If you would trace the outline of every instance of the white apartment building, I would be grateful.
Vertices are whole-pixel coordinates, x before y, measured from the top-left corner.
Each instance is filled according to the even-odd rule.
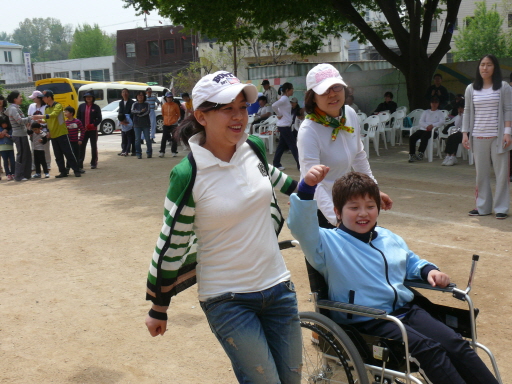
[[[59,77],[71,79],[104,82],[114,81],[114,71],[113,67],[114,63],[114,56],[105,56],[101,57],[97,57],[40,62],[33,63],[34,81],[49,78]]]
[[[24,58],[21,45],[16,44],[9,42],[0,41],[0,84],[14,84],[27,82],[28,80],[24,63]]]

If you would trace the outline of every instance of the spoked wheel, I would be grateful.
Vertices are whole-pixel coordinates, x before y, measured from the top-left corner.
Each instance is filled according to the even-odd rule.
[[[337,384],[369,384],[368,377],[364,364],[357,349],[345,332],[334,322],[321,314],[313,312],[302,312],[299,314],[301,323],[303,347],[303,357],[302,379],[301,383],[306,384],[324,383]]]

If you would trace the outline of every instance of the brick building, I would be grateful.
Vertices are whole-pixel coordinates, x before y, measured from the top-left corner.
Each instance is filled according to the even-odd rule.
[[[197,36],[191,33],[186,34],[182,33],[183,27],[179,26],[160,26],[154,27],[130,29],[117,31],[117,47],[114,68],[114,78],[118,81],[156,82],[162,85],[168,85],[165,75],[171,72],[175,73],[197,59]]]

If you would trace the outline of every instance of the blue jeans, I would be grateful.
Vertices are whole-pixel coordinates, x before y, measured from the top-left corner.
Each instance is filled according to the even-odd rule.
[[[239,383],[299,384],[301,380],[302,352],[301,327],[298,314],[295,290],[292,281],[283,282],[263,291],[251,293],[228,293],[212,298],[200,303],[212,330],[232,362],[232,366]]]
[[[144,127],[140,128],[138,127],[134,127],[135,137],[135,146],[136,154],[138,155],[142,155],[141,142],[141,134],[144,133],[145,141],[147,149],[146,152],[147,155],[152,155],[152,144],[150,139],[148,139],[150,136],[150,127]]]
[[[150,110],[149,115],[151,127],[150,133],[151,135],[151,139],[155,139],[156,131],[156,115],[155,110]],[[149,134],[147,137],[149,138]]]
[[[4,165],[4,170],[6,175],[14,175],[15,165],[15,161],[14,150],[6,150],[4,151],[0,151],[0,153],[3,159]]]

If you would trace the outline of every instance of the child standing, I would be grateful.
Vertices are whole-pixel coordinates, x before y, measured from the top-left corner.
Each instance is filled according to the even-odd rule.
[[[447,166],[452,166],[457,164],[457,160],[456,155],[460,143],[462,143],[463,135],[461,131],[462,126],[462,122],[465,104],[464,98],[458,102],[458,114],[454,120],[454,125],[449,130],[449,135],[446,141],[446,148],[445,146],[446,157],[442,164],[442,165]]]
[[[130,150],[132,144],[132,140],[133,132],[132,134],[133,127],[133,123],[130,117],[129,113],[125,114],[119,114],[118,119],[121,127],[122,141],[122,148],[120,156],[129,156]]]
[[[314,165],[307,173],[299,185],[298,194],[293,194],[290,199],[291,204],[288,224],[294,237],[298,240],[308,261],[326,280],[330,300],[377,308],[399,317],[407,332],[410,352],[430,382],[439,384],[498,383],[492,374],[466,340],[449,327],[434,318],[417,304],[412,303],[414,295],[404,284],[404,279],[423,279],[433,286],[446,287],[450,281],[449,276],[439,271],[437,266],[423,259],[410,250],[404,240],[392,232],[377,225],[381,199],[378,187],[370,177],[361,173],[351,172],[336,180],[333,187],[333,201],[338,227],[329,230],[318,227],[317,204],[313,198],[316,187],[325,177],[330,169],[323,165]],[[386,338],[401,339],[401,332],[396,324],[390,321],[359,316],[353,316],[338,312],[332,312],[333,321],[356,327],[360,332]]]
[[[15,160],[13,142],[11,137],[12,133],[12,128],[10,127],[8,119],[3,115],[0,119],[0,153],[3,159],[5,172],[8,181],[14,180],[14,176]]]
[[[41,178],[41,165],[45,175],[45,179],[50,177],[48,170],[45,154],[45,149],[44,145],[48,140],[47,134],[41,130],[41,124],[37,122],[33,122],[31,125],[31,133],[29,132],[33,150],[34,154],[34,161],[36,173],[32,177],[33,179],[37,178]]]
[[[64,109],[64,115],[66,119],[65,123],[68,130],[69,141],[70,141],[72,151],[75,157],[78,161],[80,157],[80,147],[85,136],[86,131],[81,121],[74,117],[75,111],[73,107],[69,106]],[[66,167],[68,174],[71,167],[68,161],[66,161]],[[85,170],[81,169],[79,173],[85,173]]]

